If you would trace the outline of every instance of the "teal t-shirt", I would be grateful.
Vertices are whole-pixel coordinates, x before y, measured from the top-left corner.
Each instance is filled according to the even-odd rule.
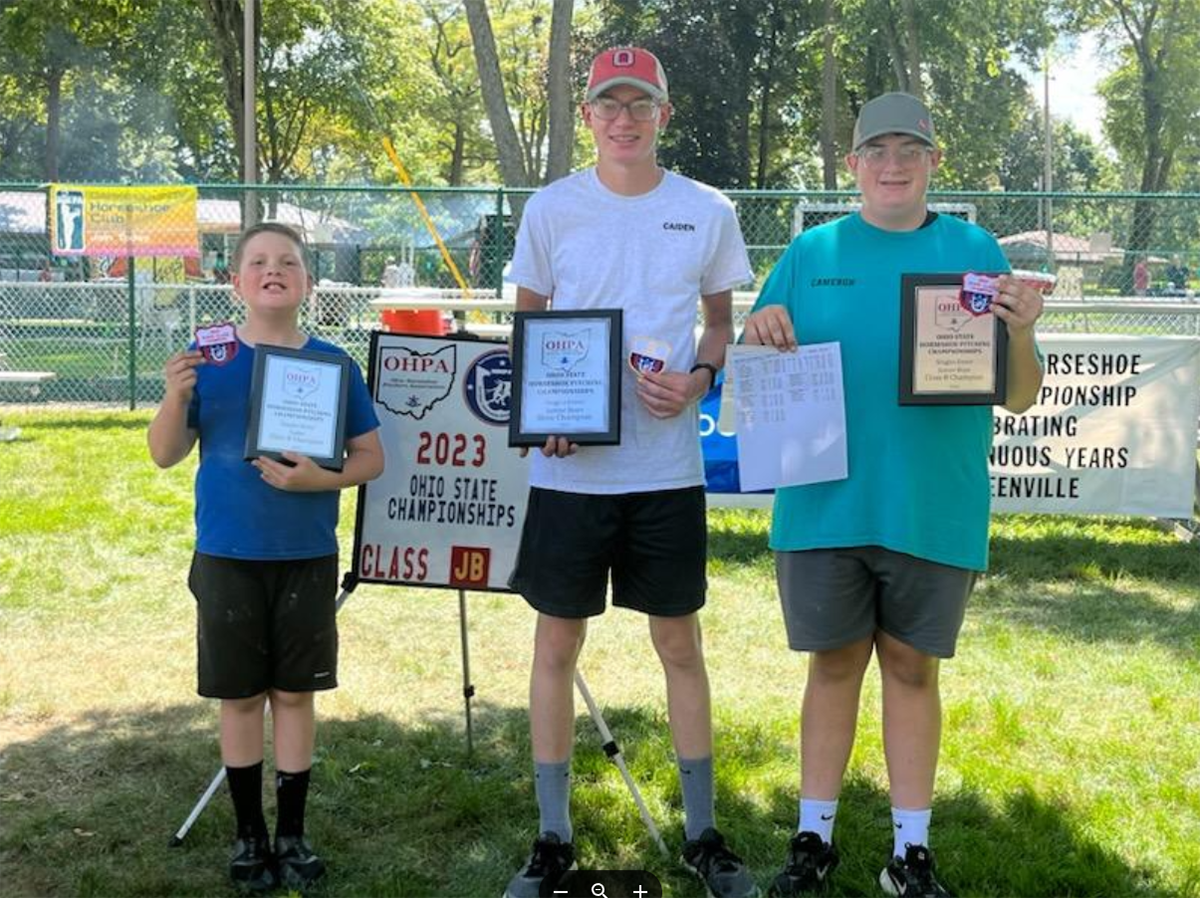
[[[845,480],[779,489],[776,493],[770,543],[778,551],[874,545],[964,569],[985,570],[987,563],[990,495],[988,460],[992,437],[992,408],[985,406],[902,406],[898,405],[900,300],[902,274],[1011,270],[996,240],[981,227],[941,214],[918,230],[902,232],[883,231],[853,214],[801,234],[788,248],[763,287],[755,309],[774,304],[787,308],[801,344],[840,342],[846,407],[849,476]]]

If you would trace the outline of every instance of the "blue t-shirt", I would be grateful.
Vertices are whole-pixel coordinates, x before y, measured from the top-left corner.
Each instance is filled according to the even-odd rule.
[[[269,486],[244,455],[249,410],[248,401],[254,362],[255,348],[238,340],[235,356],[224,364],[208,363],[197,368],[197,381],[188,413],[188,427],[199,433],[200,461],[195,486],[197,551],[214,556],[251,560],[272,560],[322,557],[337,552],[336,530],[340,491],[288,492]],[[375,430],[380,424],[358,365],[352,364],[345,429],[346,440]],[[335,345],[310,337],[303,349],[345,356],[345,352]]]
[[[908,273],[993,272],[1011,269],[996,240],[982,228],[943,214],[916,231],[882,231],[855,213],[804,233],[794,240],[764,285],[755,309],[776,303],[787,308],[800,343],[840,342],[846,407],[849,476],[845,480],[784,488],[776,491],[770,545],[777,551],[874,545],[948,565],[981,571],[987,566],[990,495],[988,460],[992,437],[992,408],[985,406],[902,406],[898,404],[901,276]]]

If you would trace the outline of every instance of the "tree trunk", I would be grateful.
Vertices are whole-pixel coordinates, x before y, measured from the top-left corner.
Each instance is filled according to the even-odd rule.
[[[839,166],[836,147],[837,92],[838,70],[835,48],[837,17],[837,0],[824,0],[824,19],[822,79],[822,112],[820,136],[823,176],[824,189],[836,189]]]
[[[242,57],[244,11],[240,0],[204,0],[203,9],[210,26],[212,42],[220,63],[225,105],[232,127],[238,170],[244,179],[246,173],[243,160],[245,155],[244,130]]]
[[[575,111],[571,99],[570,68],[571,28],[574,0],[553,0],[549,51],[547,92],[549,108],[549,146],[545,178],[545,184],[570,173],[574,138]]]
[[[456,121],[453,126],[453,142],[450,169],[448,180],[450,186],[460,186],[463,180],[465,161],[465,130],[462,122]]]
[[[523,162],[521,145],[509,111],[504,89],[493,32],[485,0],[464,0],[485,109],[496,144],[501,175],[506,186],[519,187],[530,186],[533,181]]]
[[[882,31],[886,39],[887,47],[887,53],[896,81],[898,91],[911,92],[910,85],[910,69],[907,63],[904,47],[901,42],[896,30],[895,15],[889,0],[885,0],[883,4],[883,26]]]
[[[759,106],[757,160],[753,184],[758,189],[766,189],[769,175],[771,97],[774,80],[780,28],[780,12],[777,6],[773,5],[770,12],[770,34],[765,48],[766,58],[765,66],[760,70],[759,91],[760,101]]]
[[[900,0],[904,29],[902,36],[905,46],[905,57],[907,62],[908,78],[907,92],[923,100],[922,61],[918,35],[918,26],[914,0]]]
[[[46,180],[52,182],[57,181],[59,177],[59,155],[61,108],[61,89],[64,71],[53,67],[47,74],[47,98],[46,102],[47,116],[44,171]]]

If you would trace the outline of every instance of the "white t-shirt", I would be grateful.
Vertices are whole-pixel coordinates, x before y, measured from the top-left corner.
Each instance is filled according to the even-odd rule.
[[[536,193],[526,204],[507,281],[550,297],[553,310],[623,309],[624,361],[635,337],[651,338],[669,345],[666,369],[687,372],[694,363],[699,296],[722,292],[754,279],[733,204],[715,189],[668,171],[653,191],[630,198],[605,188],[593,167],[558,180]],[[704,483],[695,405],[670,419],[655,419],[636,396],[636,374],[623,363],[620,446],[583,446],[571,458],[546,458],[532,449],[531,485],[565,492],[617,494],[689,487]]]

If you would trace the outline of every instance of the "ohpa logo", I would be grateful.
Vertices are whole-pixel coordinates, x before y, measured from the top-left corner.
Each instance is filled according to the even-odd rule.
[[[320,384],[320,375],[315,369],[291,366],[284,368],[283,379],[283,389],[286,394],[298,399],[302,399],[316,391]]]
[[[510,419],[512,387],[512,365],[508,349],[498,349],[483,354],[474,360],[467,370],[463,385],[464,397],[468,407],[474,415],[486,423],[496,425],[507,425]]]
[[[569,369],[586,357],[589,349],[589,331],[583,330],[574,333],[558,332],[548,332],[542,338],[542,364],[549,368]]]

